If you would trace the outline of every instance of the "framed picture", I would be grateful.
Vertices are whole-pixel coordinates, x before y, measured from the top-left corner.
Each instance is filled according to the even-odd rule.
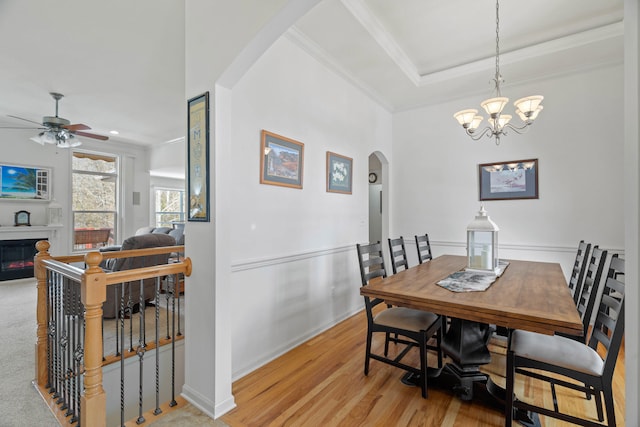
[[[353,159],[339,154],[327,151],[326,155],[327,177],[326,191],[331,192],[347,194],[352,194],[352,173]]]
[[[25,210],[19,210],[21,211],[15,212],[15,216],[14,225],[17,226],[31,226],[30,221],[30,217],[31,213]]]
[[[260,169],[260,183],[302,189],[303,177],[304,144],[295,140],[278,135],[265,130],[261,130]]]
[[[209,182],[209,91],[203,94],[188,100],[188,138],[187,142],[188,162],[188,181],[187,185],[188,209],[187,221],[201,221],[206,222],[210,221],[209,190],[208,186]]]
[[[42,167],[28,166],[23,166],[4,164],[0,164],[0,200],[20,200],[49,201],[51,193],[50,183],[51,177],[51,169]]]
[[[523,160],[481,164],[478,166],[479,178],[479,201],[494,200],[529,199],[538,199],[538,159],[529,159]]]

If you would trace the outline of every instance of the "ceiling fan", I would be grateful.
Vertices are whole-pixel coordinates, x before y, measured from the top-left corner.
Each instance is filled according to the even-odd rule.
[[[37,122],[17,116],[9,115],[10,117],[39,125],[36,127],[14,127],[0,126],[0,128],[11,129],[37,129],[43,131],[30,139],[42,145],[46,144],[55,144],[59,147],[67,148],[81,145],[81,142],[75,138],[76,135],[105,141],[109,137],[83,131],[91,129],[90,127],[84,124],[73,124],[68,120],[58,116],[58,105],[59,101],[65,95],[55,92],[49,92],[55,101],[55,116],[44,116],[41,124]]]

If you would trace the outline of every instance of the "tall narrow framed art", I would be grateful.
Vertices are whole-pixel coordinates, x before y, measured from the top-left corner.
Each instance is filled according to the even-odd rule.
[[[210,221],[209,185],[209,91],[188,100],[188,136],[187,141],[188,163],[188,181],[187,185],[188,209],[187,221],[201,221],[206,222]]]

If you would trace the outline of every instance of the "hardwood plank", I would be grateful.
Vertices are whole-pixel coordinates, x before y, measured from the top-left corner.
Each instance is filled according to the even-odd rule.
[[[362,311],[233,383],[233,391],[237,407],[222,417],[222,421],[233,427],[272,426],[444,426],[456,427],[481,426],[504,426],[504,414],[496,407],[479,401],[465,402],[459,400],[451,391],[439,389],[428,384],[428,399],[422,399],[419,387],[406,386],[400,382],[403,371],[376,361],[371,361],[369,376],[363,374],[366,332],[366,316]],[[516,383],[516,391],[519,397],[551,405],[551,392],[537,381],[519,377]],[[614,393],[618,426],[624,426],[625,397],[624,392],[624,350],[622,348],[614,376]],[[576,413],[596,416],[594,400],[588,401],[581,394],[558,388],[562,406]],[[504,384],[505,350],[503,341],[494,340],[490,346],[493,361],[482,369],[498,384]],[[566,426],[570,424],[541,416],[542,426],[547,427]],[[383,345],[383,336],[374,336],[373,348],[380,349]],[[417,350],[407,356],[417,366]],[[429,364],[435,367],[435,357],[430,356]],[[396,351],[392,344],[390,351]]]

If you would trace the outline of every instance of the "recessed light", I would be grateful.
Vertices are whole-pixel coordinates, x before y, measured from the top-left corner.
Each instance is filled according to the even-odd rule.
[[[119,131],[115,130],[112,130],[111,129],[110,134],[117,135],[119,134]]]

